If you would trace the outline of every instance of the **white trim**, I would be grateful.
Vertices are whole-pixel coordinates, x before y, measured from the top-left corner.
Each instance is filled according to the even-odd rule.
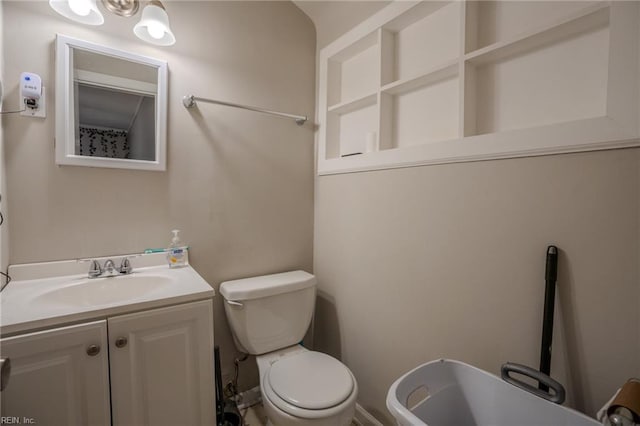
[[[356,403],[356,410],[355,415],[353,420],[357,425],[362,426],[383,426],[383,424],[379,421],[358,403]]]
[[[596,118],[525,129],[520,129],[491,134],[479,135],[452,140],[412,146],[400,149],[390,149],[342,158],[324,159],[320,157],[318,161],[318,174],[323,175],[426,165],[454,163],[537,156],[640,146],[640,140],[634,134],[621,132],[613,120],[606,118]],[[584,137],[579,139],[574,136],[574,132],[580,132]]]
[[[157,90],[157,84],[126,78],[118,77],[90,71],[82,70],[75,70],[74,80],[81,84],[98,87],[113,89],[125,90],[132,93],[148,95],[155,97]]]

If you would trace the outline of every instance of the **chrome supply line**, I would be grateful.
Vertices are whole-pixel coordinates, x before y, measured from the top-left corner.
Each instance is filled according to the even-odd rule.
[[[263,113],[286,118],[294,119],[297,125],[301,126],[308,120],[307,116],[303,116],[275,111],[269,110],[262,108],[245,105],[199,97],[192,95],[183,96],[183,104],[185,108],[191,108],[196,106],[196,101],[200,101],[210,103],[257,112]]]

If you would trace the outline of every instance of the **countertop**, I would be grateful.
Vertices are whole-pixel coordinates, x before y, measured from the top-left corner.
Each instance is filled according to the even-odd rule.
[[[190,266],[178,268],[169,268],[165,262],[164,253],[142,255],[131,260],[134,269],[132,273],[121,277],[97,278],[87,281],[88,264],[79,262],[75,260],[11,266],[8,270],[14,279],[0,293],[0,337],[8,337],[17,334],[105,318],[116,315],[211,298],[215,295],[213,288]],[[88,286],[101,286],[103,294],[110,284],[127,276],[131,283],[127,282],[126,286],[135,285],[135,277],[168,277],[169,284],[154,288],[141,295],[120,301],[106,301],[96,304],[71,300],[57,300],[52,302],[46,295],[58,290],[80,285]],[[111,257],[117,264],[124,255]]]

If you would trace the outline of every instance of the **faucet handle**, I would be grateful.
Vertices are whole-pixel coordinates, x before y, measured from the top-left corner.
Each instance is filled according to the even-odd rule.
[[[129,259],[131,259],[128,257],[124,257],[121,262],[121,264],[119,268],[119,272],[122,274],[129,274],[132,272],[132,268],[131,263]]]
[[[93,259],[80,259],[79,262],[91,262],[88,273],[88,277],[90,278],[94,278],[99,277],[102,273],[103,272],[99,262],[97,260]]]
[[[113,260],[109,259],[105,261],[103,269],[104,269],[104,272],[108,274],[113,272],[116,269]]]
[[[140,256],[140,254],[136,254],[132,255],[125,256],[121,259],[121,263],[119,268],[118,271],[122,274],[130,274],[133,270],[133,268],[131,264],[130,259],[132,259]]]

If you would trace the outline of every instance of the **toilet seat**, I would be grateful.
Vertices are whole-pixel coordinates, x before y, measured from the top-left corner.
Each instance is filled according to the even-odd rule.
[[[351,403],[357,394],[357,386],[354,377],[347,367],[333,357],[319,352],[307,351],[288,356],[272,364],[263,377],[263,390],[267,398],[279,409],[293,416],[305,418],[320,418],[330,416],[344,409],[344,405]]]

